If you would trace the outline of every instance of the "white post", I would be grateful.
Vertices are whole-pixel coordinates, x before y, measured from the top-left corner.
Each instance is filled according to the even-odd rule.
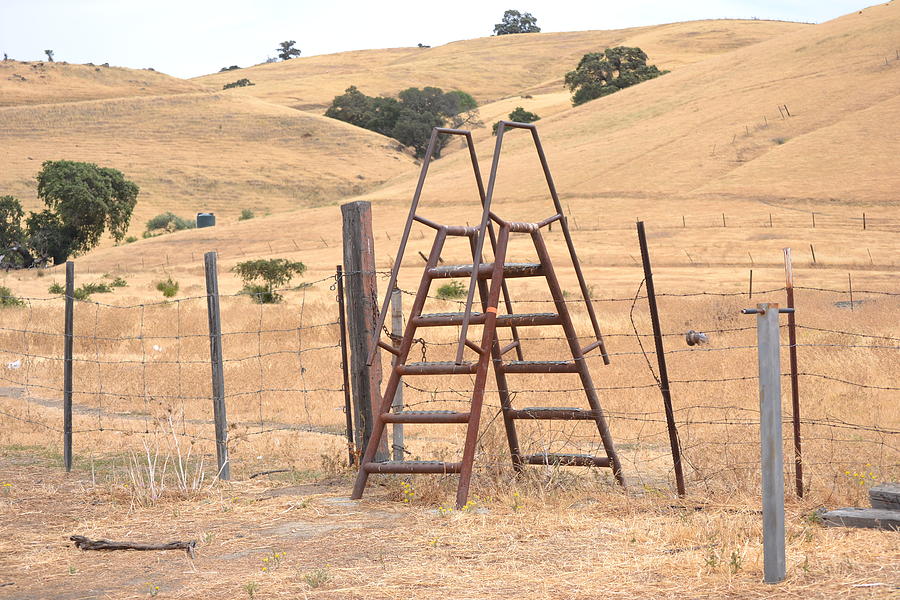
[[[399,343],[398,338],[402,337],[403,331],[402,294],[400,290],[395,288],[392,292],[391,299],[391,315],[392,319],[391,332],[394,337],[394,346],[399,348]],[[392,437],[393,459],[396,461],[404,461],[404,441],[403,424],[399,423],[392,424]],[[400,412],[403,407],[403,385],[401,381],[397,388],[392,403],[392,408],[393,412]]]
[[[764,578],[765,583],[777,583],[784,580],[786,571],[785,556],[784,499],[784,480],[781,395],[779,307],[774,303],[757,304],[757,319],[760,407],[760,424],[763,522]]]

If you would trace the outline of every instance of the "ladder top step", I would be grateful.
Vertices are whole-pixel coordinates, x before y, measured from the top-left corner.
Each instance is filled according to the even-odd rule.
[[[504,278],[523,277],[531,277],[543,275],[543,266],[539,263],[505,263],[503,267]],[[434,278],[471,277],[473,269],[473,264],[465,264],[461,265],[449,265],[432,268],[427,272]],[[494,263],[480,263],[478,271],[478,276],[483,279],[490,278],[494,267]]]

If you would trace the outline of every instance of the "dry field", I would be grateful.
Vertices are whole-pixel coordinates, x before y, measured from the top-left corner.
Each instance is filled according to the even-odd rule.
[[[213,208],[223,219],[219,226],[101,248],[75,260],[78,283],[123,277],[129,285],[75,304],[74,472],[61,470],[62,301],[47,289],[63,280],[62,268],[0,274],[0,283],[27,302],[0,312],[0,598],[436,598],[747,598],[885,598],[900,595],[897,533],[823,528],[815,510],[862,504],[871,482],[900,479],[898,233],[897,61],[891,58],[900,25],[894,2],[815,26],[765,22],[713,21],[628,30],[470,40],[439,48],[367,51],[265,66],[179,83],[147,72],[149,98],[127,89],[121,71],[69,98],[32,92],[0,109],[0,191],[29,199],[30,179],[46,158],[96,160],[133,174],[144,189],[134,231],[152,214]],[[377,94],[427,82],[467,89],[486,102],[481,113],[488,123],[520,104],[546,117],[538,124],[614,362],[590,362],[630,485],[618,489],[606,470],[535,467],[517,479],[510,466],[495,393],[487,396],[470,508],[451,512],[456,477],[372,477],[364,501],[347,501],[353,475],[347,464],[333,272],[341,261],[340,200],[372,200],[378,270],[390,269],[418,168],[386,138],[319,117],[321,106],[347,83]],[[785,302],[782,247],[794,249],[806,496],[794,497],[789,395],[785,386],[788,581],[775,587],[761,584],[755,319],[738,311],[759,302]],[[673,73],[576,109],[559,88],[559,75],[594,45],[639,44]],[[216,481],[202,253],[219,251],[232,482]],[[676,498],[646,306],[634,220],[647,224],[688,489],[687,498]],[[511,134],[504,150],[494,207],[511,220],[539,219],[551,212],[527,139]],[[478,221],[478,202],[462,153],[451,152],[432,166],[421,213],[445,224]],[[275,256],[305,261],[309,269],[274,307],[250,303],[230,269],[240,260]],[[597,452],[597,435],[583,424],[522,424],[519,435],[529,450]],[[570,375],[513,379],[516,406],[575,406],[584,401]],[[471,379],[459,377],[409,379],[406,405],[436,409],[464,407]],[[71,535],[134,541],[198,540],[196,560],[174,552],[81,552],[66,540]],[[461,427],[407,425],[405,446],[413,458],[451,458],[459,452]],[[431,242],[429,230],[415,230],[401,270],[400,288],[414,290]],[[529,358],[563,358],[558,330],[537,327],[523,332]],[[535,279],[512,284],[519,311],[549,310],[549,294]],[[455,333],[429,330],[413,351],[438,361],[450,354]],[[557,229],[546,237],[566,291],[578,291]],[[483,172],[488,172],[494,139],[481,130],[475,134]],[[175,302],[164,302],[154,285],[169,276],[181,283]],[[710,333],[710,345],[688,348],[682,336],[689,328]],[[221,93],[221,82],[249,75],[259,86]],[[527,239],[513,240],[510,260],[535,259]],[[455,310],[455,302],[431,299],[428,313]],[[466,248],[448,246],[443,259],[463,262]],[[583,308],[572,304],[580,334],[589,330]],[[491,58],[507,68],[503,77],[487,77]],[[234,222],[246,206],[269,216]],[[793,115],[782,119],[776,106],[786,104]],[[354,80],[362,63],[369,80]]]

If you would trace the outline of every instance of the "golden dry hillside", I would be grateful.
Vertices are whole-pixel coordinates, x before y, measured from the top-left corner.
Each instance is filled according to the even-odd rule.
[[[323,111],[334,97],[353,84],[369,95],[392,95],[409,86],[431,86],[468,91],[480,102],[489,102],[510,95],[523,95],[560,90],[565,72],[573,69],[583,54],[616,45],[639,46],[648,53],[653,63],[663,68],[672,69],[790,32],[810,28],[804,24],[769,21],[716,20],[690,22],[617,30],[509,35],[460,41],[433,48],[404,48],[358,51],[304,58],[204,76],[193,80],[221,89],[222,85],[242,77],[249,78],[256,85],[235,91],[307,110]]]
[[[245,207],[260,213],[281,212],[323,203],[333,203],[339,198],[359,193],[413,167],[411,158],[385,137],[334,120],[257,100],[220,93],[202,93],[91,101],[36,106],[0,108],[0,191],[19,197],[28,208],[36,207],[34,178],[43,161],[64,159],[87,161],[118,168],[142,187],[133,223],[138,235],[147,217],[169,210],[188,216],[199,210],[211,210],[231,219]]]
[[[575,213],[617,219],[607,199],[620,198],[636,200],[634,208],[621,214],[621,223],[632,222],[643,200],[657,202],[675,198],[681,210],[695,209],[700,198],[714,203],[739,199],[772,204],[807,202],[896,204],[900,177],[900,137],[898,131],[899,60],[895,48],[900,32],[900,7],[890,2],[827,23],[790,32],[767,41],[676,69],[670,74],[541,120],[538,124],[560,191],[570,199]],[[498,199],[532,197],[540,192],[540,172],[528,137],[513,133],[504,146]],[[456,155],[436,163],[430,175],[429,191],[437,197],[448,197],[456,188],[455,178],[464,166],[466,156]],[[372,200],[407,196],[413,180],[411,175],[373,193]],[[493,139],[479,145],[480,159],[487,160],[493,153]]]
[[[201,91],[203,86],[147,69],[141,70],[107,66],[41,62],[24,62],[8,60],[0,62],[0,107],[5,106],[71,102],[83,100],[135,96],[159,95]]]

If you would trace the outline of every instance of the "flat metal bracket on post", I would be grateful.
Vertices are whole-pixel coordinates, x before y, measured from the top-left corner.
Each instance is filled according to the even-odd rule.
[[[743,309],[742,314],[757,314],[760,415],[764,565],[764,582],[777,583],[784,580],[786,571],[785,540],[784,478],[781,399],[780,343],[779,313],[792,313],[794,309],[779,309],[778,304],[763,303],[752,309]]]

